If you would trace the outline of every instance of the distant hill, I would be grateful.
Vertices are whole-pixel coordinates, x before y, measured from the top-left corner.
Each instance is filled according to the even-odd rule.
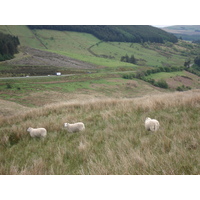
[[[181,38],[185,40],[192,41],[200,40],[200,25],[177,25],[175,26],[171,26],[163,28],[162,30],[166,31],[170,33],[172,33],[178,37],[179,38]]]
[[[146,25],[29,25],[27,26],[31,29],[46,29],[64,31],[68,31],[83,32],[92,34],[101,40],[106,41],[130,42],[137,43],[147,42],[148,41],[158,43],[163,43],[166,41],[173,42],[171,43],[175,43],[179,40],[174,35],[158,28]]]
[[[200,25],[173,25],[175,26],[170,26],[163,28],[166,29],[174,30],[181,31],[191,31],[196,32],[197,30],[197,33],[200,29]]]

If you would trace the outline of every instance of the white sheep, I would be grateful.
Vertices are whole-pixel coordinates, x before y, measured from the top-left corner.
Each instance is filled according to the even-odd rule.
[[[33,128],[29,127],[27,130],[27,132],[29,132],[31,137],[38,137],[42,138],[46,137],[47,133],[47,130],[44,128]]]
[[[72,133],[75,132],[84,131],[85,130],[85,126],[84,123],[80,122],[79,122],[72,124],[68,123],[64,123],[64,128],[66,128],[68,132]]]
[[[156,119],[152,119],[148,117],[145,119],[145,126],[146,130],[151,131],[157,131],[158,130],[160,125],[158,121]]]

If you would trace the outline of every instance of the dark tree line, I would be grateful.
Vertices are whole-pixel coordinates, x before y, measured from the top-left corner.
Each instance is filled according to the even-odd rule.
[[[196,76],[200,76],[200,56],[197,56],[194,60],[194,65],[188,67],[188,65],[186,69],[186,70],[192,73],[198,75]],[[185,63],[187,63],[186,61]]]
[[[145,25],[29,25],[27,26],[31,29],[46,29],[64,31],[70,31],[83,32],[92,34],[101,40],[106,41],[128,42],[138,43],[149,42],[147,41],[158,43],[163,43],[167,41],[174,43],[178,41],[177,37],[170,33],[168,33],[160,29],[151,26]]]
[[[194,63],[199,67],[200,67],[200,56],[199,56],[194,59]]]
[[[12,36],[8,34],[6,34],[0,33],[0,61],[8,60],[9,59],[13,58],[14,54],[17,53],[18,53],[17,47],[20,43],[18,37]]]
[[[200,70],[200,56],[198,56],[194,59],[194,63],[196,66],[194,67],[199,69],[197,70]],[[189,59],[185,61],[184,64],[185,67],[190,68],[191,66],[190,67],[191,63],[191,60]]]

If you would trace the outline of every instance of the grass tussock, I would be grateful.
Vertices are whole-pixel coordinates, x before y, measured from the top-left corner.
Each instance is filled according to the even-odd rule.
[[[200,119],[200,93],[199,89],[180,93],[179,92],[148,96],[132,99],[123,99],[95,100],[79,102],[50,104],[41,108],[35,108],[16,116],[0,118],[0,133],[1,137],[0,142],[0,174],[200,174],[200,135],[199,131]],[[86,128],[85,133],[67,133],[63,126],[64,122],[71,122],[84,121]],[[43,140],[31,138],[26,131],[29,126],[46,128],[48,132],[47,138]],[[161,126],[158,132],[154,133],[145,131],[144,125],[144,121],[147,116],[158,119]]]

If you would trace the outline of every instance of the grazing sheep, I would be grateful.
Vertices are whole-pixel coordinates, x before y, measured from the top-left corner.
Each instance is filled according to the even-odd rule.
[[[47,133],[47,130],[44,128],[33,128],[29,127],[27,130],[27,132],[29,132],[31,137],[38,137],[42,138],[46,137]]]
[[[151,131],[157,131],[158,130],[160,125],[158,121],[156,119],[152,119],[148,117],[145,119],[145,126],[146,130]]]
[[[80,122],[79,122],[72,124],[68,123],[64,123],[64,128],[66,128],[68,132],[72,133],[75,132],[84,131],[85,130],[85,126],[84,123]]]

